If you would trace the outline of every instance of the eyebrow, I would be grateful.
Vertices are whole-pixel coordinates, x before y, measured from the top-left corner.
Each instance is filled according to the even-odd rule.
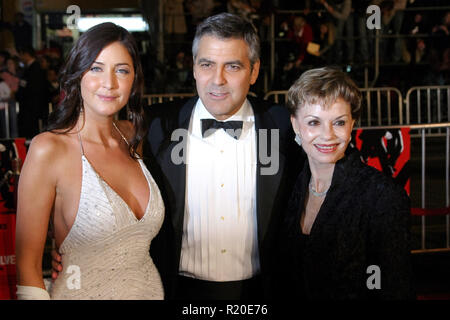
[[[123,62],[124,63],[118,63],[114,65],[116,66],[123,66],[121,65],[131,66],[127,63]],[[103,62],[95,61],[92,63],[95,64],[105,65]]]
[[[235,65],[244,66],[244,64],[239,60],[232,60],[234,61],[230,61],[223,63],[226,65]],[[214,64],[216,64],[217,63],[209,59],[205,58],[199,58],[197,62],[197,64],[204,63],[204,62]]]
[[[344,115],[341,115],[335,118],[334,120],[336,120],[347,116],[347,117],[350,115],[346,114],[342,114]],[[312,115],[306,115],[305,118],[307,117],[311,117],[316,119],[320,119],[322,118]]]
[[[208,63],[215,63],[215,62],[206,58],[199,58],[197,62],[198,64],[201,63],[207,62]]]

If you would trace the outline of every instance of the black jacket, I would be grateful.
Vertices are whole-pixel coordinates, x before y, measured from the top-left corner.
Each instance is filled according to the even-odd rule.
[[[410,248],[410,202],[406,192],[389,177],[360,161],[359,153],[355,151],[337,162],[334,171],[331,185],[314,223],[309,236],[302,234],[300,227],[300,219],[304,206],[311,174],[308,162],[304,167],[297,180],[289,202],[280,243],[281,260],[278,271],[283,273],[283,277],[287,276],[289,285],[286,291],[286,298],[327,299],[335,300],[348,299],[409,299],[414,297],[411,282],[412,274]],[[375,272],[367,267],[374,265],[379,267],[381,289],[368,289],[367,282],[373,285]]]
[[[146,118],[150,121],[148,134],[144,149],[145,162],[161,190],[166,209],[165,219],[161,230],[157,237],[153,240],[150,252],[161,275],[164,285],[166,298],[173,299],[180,259],[185,200],[186,164],[174,164],[171,160],[171,152],[180,141],[171,141],[171,136],[174,130],[179,128],[188,129],[193,109],[199,97],[164,104],[148,106]],[[278,129],[280,138],[279,145],[276,149],[279,154],[279,169],[275,175],[261,175],[261,168],[265,167],[258,156],[257,169],[257,216],[258,238],[261,270],[266,296],[270,295],[270,276],[274,260],[272,255],[275,248],[276,240],[288,196],[296,175],[289,172],[288,168],[298,169],[298,163],[293,167],[290,162],[295,160],[298,149],[294,145],[294,136],[291,126],[287,109],[281,106],[275,106],[266,101],[260,101],[249,98],[254,112],[257,135],[259,129]],[[268,150],[271,150],[270,139],[268,139]]]
[[[20,111],[26,113],[30,116],[35,116],[41,118],[45,118],[48,114],[48,101],[49,103],[48,82],[45,71],[41,69],[37,58],[33,63],[26,68],[22,78],[24,85],[19,87],[16,97],[20,104]]]

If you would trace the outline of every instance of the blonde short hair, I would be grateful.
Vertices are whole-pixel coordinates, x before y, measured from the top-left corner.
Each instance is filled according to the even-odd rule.
[[[327,108],[334,104],[337,99],[340,98],[349,103],[351,107],[352,118],[356,120],[359,119],[362,96],[358,87],[348,75],[340,70],[328,67],[313,69],[304,72],[295,82],[290,88],[288,92],[287,105],[290,113],[295,116],[297,110],[307,104],[320,104],[322,107]]]

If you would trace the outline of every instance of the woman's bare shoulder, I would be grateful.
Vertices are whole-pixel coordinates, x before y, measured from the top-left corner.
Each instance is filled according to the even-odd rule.
[[[32,140],[27,154],[27,158],[30,157],[34,159],[39,162],[44,161],[47,163],[53,163],[57,160],[63,155],[67,154],[68,151],[73,143],[73,136],[70,134],[61,134],[49,132],[44,132],[35,136]]]

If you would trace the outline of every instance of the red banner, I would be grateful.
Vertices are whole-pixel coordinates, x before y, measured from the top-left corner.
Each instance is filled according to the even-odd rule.
[[[360,152],[364,162],[372,166],[390,176],[398,183],[403,186],[409,195],[410,191],[410,174],[409,170],[410,150],[410,128],[402,128],[400,129],[369,129],[365,130],[359,129],[353,132],[353,137],[354,145]]]
[[[16,275],[15,252],[15,213],[4,214],[6,213],[0,213],[0,299],[16,299]]]
[[[16,259],[15,252],[16,192],[19,172],[26,155],[25,138],[19,138],[17,139],[1,139],[0,142],[0,232],[0,299],[16,299]]]

